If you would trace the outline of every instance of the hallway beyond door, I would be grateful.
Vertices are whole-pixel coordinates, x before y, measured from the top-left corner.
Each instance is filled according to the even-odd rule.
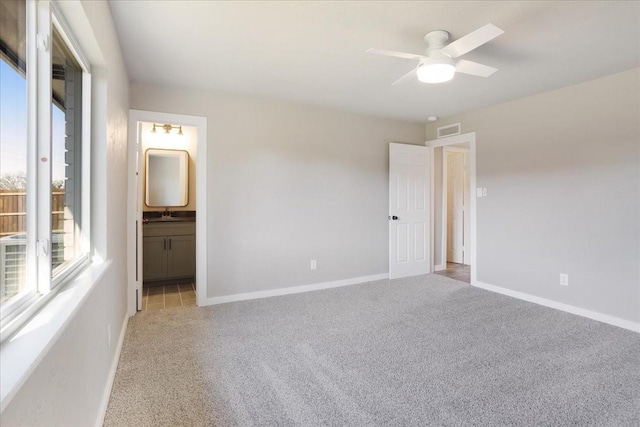
[[[446,269],[434,273],[436,274],[444,276],[470,284],[470,277],[471,269],[470,265],[466,265],[457,263],[447,262]]]

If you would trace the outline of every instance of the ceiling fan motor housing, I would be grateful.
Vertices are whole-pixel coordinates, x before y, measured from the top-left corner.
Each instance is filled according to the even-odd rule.
[[[450,36],[448,32],[444,30],[436,30],[428,33],[424,36],[424,40],[427,45],[427,51],[434,49],[440,49],[444,47],[446,42],[448,41]]]

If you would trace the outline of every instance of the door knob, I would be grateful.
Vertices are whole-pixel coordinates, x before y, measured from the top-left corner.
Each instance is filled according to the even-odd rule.
[[[394,215],[395,216],[389,216],[389,220],[398,220],[398,217]]]

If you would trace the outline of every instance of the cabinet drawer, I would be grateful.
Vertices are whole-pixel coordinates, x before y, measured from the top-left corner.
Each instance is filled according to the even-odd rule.
[[[143,224],[143,237],[175,236],[184,235],[195,235],[195,222],[164,222],[160,223],[151,223]]]

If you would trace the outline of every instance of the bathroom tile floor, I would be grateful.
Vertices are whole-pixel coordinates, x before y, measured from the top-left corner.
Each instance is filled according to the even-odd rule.
[[[195,286],[191,283],[185,284],[159,285],[143,285],[143,301],[142,310],[155,310],[173,307],[188,306],[196,306],[196,301]]]

